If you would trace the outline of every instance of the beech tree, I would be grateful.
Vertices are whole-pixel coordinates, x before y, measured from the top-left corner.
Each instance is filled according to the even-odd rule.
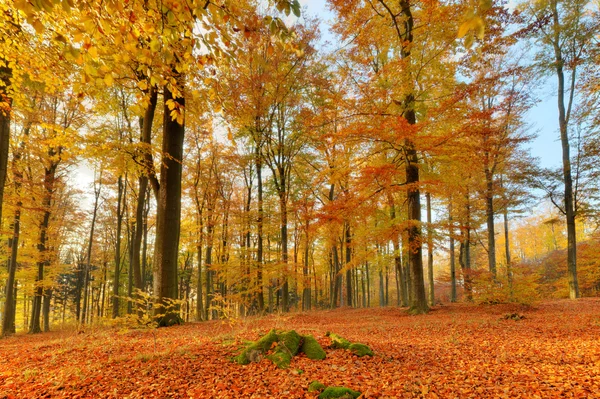
[[[572,299],[580,297],[577,274],[577,250],[576,223],[577,211],[575,206],[570,136],[573,109],[577,98],[576,94],[579,70],[586,61],[586,54],[593,44],[593,40],[600,26],[588,10],[591,2],[587,0],[564,1],[560,0],[545,0],[543,1],[528,1],[520,4],[529,25],[525,30],[539,46],[540,50],[536,55],[536,65],[543,71],[554,75],[557,83],[556,94],[558,110],[558,121],[562,154],[562,178],[564,185],[564,204],[562,211],[566,219],[568,239],[567,264],[569,280],[569,295]]]

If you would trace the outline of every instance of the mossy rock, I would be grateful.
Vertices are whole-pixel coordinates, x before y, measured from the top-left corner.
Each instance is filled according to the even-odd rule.
[[[252,343],[237,356],[234,359],[238,364],[245,365],[251,362],[256,362],[260,361],[266,352],[268,352],[273,345],[273,343],[278,342],[278,338],[277,334],[275,330],[272,330],[255,342]]]
[[[320,399],[333,399],[337,398],[342,399],[355,399],[359,397],[361,393],[345,387],[328,387],[317,397]]]
[[[285,351],[290,352],[291,356],[295,356],[298,352],[302,341],[302,337],[294,330],[289,331],[278,334],[278,338],[279,344],[276,350],[280,349],[281,351]]]
[[[349,341],[342,337],[334,333],[327,332],[326,335],[327,336],[332,340],[332,347],[338,349],[348,349],[351,344]]]
[[[309,359],[316,360],[322,360],[326,358],[326,354],[322,347],[312,335],[307,335],[303,337],[303,342],[301,347],[301,351],[306,354]]]
[[[310,383],[308,388],[308,392],[321,392],[326,389],[326,386],[322,383],[316,380]]]
[[[374,354],[370,347],[364,344],[358,343],[351,343],[348,348],[351,352],[360,357],[367,356],[365,355],[371,356],[375,355]]]
[[[327,334],[332,341],[331,347],[338,349],[347,349],[351,351],[356,355],[360,357],[367,355],[372,357],[374,354],[370,347],[364,344],[358,343],[352,343],[344,338],[338,335],[333,333],[327,332],[326,336]]]
[[[277,334],[278,343],[274,352],[266,357],[274,363],[279,368],[284,369],[289,367],[292,357],[298,353],[302,339],[302,338],[295,330],[288,331]]]
[[[281,369],[285,369],[288,368],[291,362],[292,356],[288,353],[278,351],[280,352],[275,352],[266,356],[266,358],[272,361],[277,367]]]

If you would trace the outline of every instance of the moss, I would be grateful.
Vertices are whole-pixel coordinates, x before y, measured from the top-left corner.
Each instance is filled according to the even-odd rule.
[[[272,361],[278,368],[283,369],[288,368],[291,362],[292,356],[288,353],[279,351],[273,353],[266,356],[266,358]]]
[[[234,358],[234,361],[241,365],[245,365],[251,362],[256,362],[260,361],[266,352],[268,352],[274,343],[278,341],[278,337],[275,330],[271,330],[271,331],[256,341],[247,346],[239,355]]]
[[[338,349],[348,349],[351,343],[347,340],[338,335],[337,334],[328,332],[326,335],[332,340],[332,347]]]
[[[303,342],[301,347],[301,351],[306,354],[309,359],[316,360],[322,360],[326,358],[326,354],[322,347],[312,335],[308,335],[303,337]]]
[[[326,387],[324,384],[316,380],[310,383],[308,388],[308,392],[319,392],[323,391]]]
[[[286,351],[290,353],[294,357],[299,351],[302,338],[294,329],[289,331],[280,333],[278,336],[279,344],[276,350]]]
[[[328,387],[317,397],[320,399],[332,399],[336,398],[349,399],[355,399],[359,397],[361,393],[345,387]]]
[[[302,338],[296,331],[292,330],[278,334],[277,335],[278,344],[276,347],[274,352],[266,357],[281,369],[288,368],[291,362],[292,357],[296,355],[298,352]]]
[[[367,355],[369,356],[373,356],[374,354],[370,347],[364,344],[358,343],[353,343],[349,345],[348,349],[350,350],[356,355],[360,357]]]

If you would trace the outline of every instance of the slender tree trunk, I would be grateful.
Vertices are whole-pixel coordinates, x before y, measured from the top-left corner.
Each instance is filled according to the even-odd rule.
[[[456,286],[456,281],[455,250],[455,245],[453,220],[452,211],[452,203],[450,200],[449,209],[449,226],[450,248],[450,266],[451,288],[451,294],[450,298],[451,302],[455,303],[457,299]]]
[[[503,212],[504,229],[505,243],[505,250],[507,273],[507,277],[509,288],[511,302],[513,299],[513,276],[511,256],[510,251],[509,231],[508,214],[508,210],[506,206]]]
[[[213,282],[214,272],[212,269],[212,260],[213,238],[213,233],[214,229],[212,219],[212,214],[213,210],[211,206],[209,209],[209,219],[207,225],[207,242],[205,260],[205,281],[206,285],[205,294],[205,320],[209,320],[210,308],[212,303],[213,297]]]
[[[574,199],[568,128],[572,99],[575,88],[575,71],[573,71],[573,78],[569,87],[569,93],[572,93],[567,112],[565,101],[567,91],[565,87],[564,62],[560,45],[560,27],[559,14],[557,1],[552,1],[552,15],[555,34],[554,47],[556,72],[558,83],[557,93],[558,99],[559,123],[560,136],[562,151],[563,174],[564,188],[564,210],[566,218],[567,230],[567,263],[568,273],[569,295],[572,300],[580,297],[577,274],[577,262],[576,251],[577,247],[576,234],[576,213]]]
[[[259,144],[257,142],[255,150],[255,160],[257,176],[257,204],[258,208],[257,223],[257,252],[256,256],[257,278],[257,297],[259,312],[263,313],[265,309],[265,304],[263,288],[263,237],[264,219],[263,196],[262,171],[262,157]]]
[[[485,194],[486,210],[487,233],[488,239],[488,264],[490,273],[492,273],[493,278],[496,279],[497,275],[496,256],[495,233],[495,229],[494,222],[495,214],[493,200],[493,175],[487,166],[485,171],[486,185],[486,196]]]
[[[114,262],[114,276],[113,285],[112,308],[112,318],[116,318],[119,317],[119,310],[120,304],[119,295],[120,283],[121,261],[122,224],[123,216],[123,198],[125,194],[125,189],[126,185],[123,181],[123,176],[119,176],[117,183],[117,212],[116,235]]]
[[[16,289],[15,281],[15,277],[17,266],[17,260],[20,229],[20,218],[22,202],[18,201],[16,208],[12,225],[13,229],[13,233],[11,239],[9,240],[10,256],[8,263],[8,273],[6,285],[6,297],[4,305],[2,328],[2,335],[5,336],[15,333],[16,297],[10,294]]]
[[[349,221],[345,221],[345,243],[346,257],[345,261],[346,271],[346,288],[347,306],[352,307],[354,304],[352,300],[353,298],[352,272],[351,266],[352,256],[351,248],[352,244],[350,225]]]
[[[309,231],[310,223],[307,217],[305,228],[305,243],[303,265],[303,297],[302,310],[307,311],[311,309],[311,284],[309,272],[309,260],[310,240]]]
[[[169,88],[164,86],[164,109],[162,155],[159,194],[157,205],[156,240],[154,262],[154,293],[157,297],[156,315],[160,326],[166,326],[179,323],[180,319],[176,306],[169,302],[178,298],[177,262],[180,236],[181,206],[182,167],[184,134],[184,124],[172,119],[169,105],[172,101],[182,114],[185,108],[184,98],[174,98]]]
[[[32,315],[29,329],[29,333],[38,333],[42,332],[40,319],[41,315],[42,300],[44,293],[44,267],[48,264],[47,255],[47,232],[51,216],[51,209],[58,163],[52,162],[50,166],[45,168],[44,177],[44,196],[42,202],[42,206],[44,210],[42,221],[40,225],[40,233],[37,246],[39,259],[37,263],[38,270],[35,282],[36,285],[34,298],[32,306],[31,315]],[[48,158],[52,159],[57,156],[60,158],[61,149],[56,149],[52,148],[48,150]]]
[[[84,287],[83,310],[80,322],[84,325],[88,319],[86,319],[88,303],[88,289],[91,270],[91,260],[94,236],[95,226],[97,215],[102,184],[102,171],[101,169],[97,187],[95,182],[94,185],[94,197],[95,197],[92,217],[86,257],[86,264],[84,273],[85,277],[84,282]]]
[[[427,223],[428,228],[427,231],[428,262],[429,303],[431,306],[435,306],[434,280],[433,271],[433,229],[432,222],[431,199],[431,194],[426,192],[426,201]]]
[[[22,204],[20,197],[23,177],[23,173],[20,164],[24,144],[23,141],[13,155],[12,170],[14,182],[15,196],[18,198],[14,212],[14,217],[11,226],[13,231],[12,236],[8,241],[10,252],[8,262],[8,274],[6,284],[6,299],[4,305],[2,328],[2,336],[7,336],[16,332],[15,320],[16,314],[16,295],[11,295],[16,289],[15,280],[15,276],[17,268],[17,261],[20,231],[20,220]],[[25,135],[29,134],[30,126],[25,128]]]
[[[280,198],[280,209],[281,213],[280,217],[281,241],[281,259],[283,271],[282,279],[283,277],[282,294],[282,308],[283,312],[289,312],[289,298],[288,253],[288,236],[287,232],[288,228],[287,223],[287,194],[285,190],[285,186],[286,182],[285,177],[281,176],[281,184],[284,190],[279,194]]]
[[[10,138],[10,128],[12,100],[8,95],[6,89],[11,86],[12,70],[6,66],[2,66],[0,69],[0,104],[5,103],[0,109],[0,227],[2,224],[3,197],[8,169],[8,162]],[[0,60],[6,61],[3,55],[0,55]],[[4,37],[0,40],[4,41]]]
[[[50,287],[44,289],[43,304],[42,312],[43,326],[43,332],[50,332],[50,314],[52,294],[52,288]]]

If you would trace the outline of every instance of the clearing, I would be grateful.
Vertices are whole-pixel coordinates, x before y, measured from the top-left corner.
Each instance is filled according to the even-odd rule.
[[[82,333],[64,330],[34,336],[20,335],[0,340],[0,398],[100,397],[129,398],[316,398],[318,393],[308,393],[310,381],[318,380],[328,386],[344,386],[362,392],[361,398],[392,398],[415,397],[438,398],[600,397],[600,297],[570,301],[543,302],[532,307],[509,305],[483,306],[456,304],[435,307],[429,315],[410,316],[398,308],[347,309],[278,315],[238,320],[195,323],[155,330],[130,330],[115,328],[88,328]],[[312,334],[326,350],[327,358],[321,361],[311,360],[302,354],[293,358],[289,369],[279,369],[267,359],[243,367],[231,361],[246,340],[255,340],[273,328],[297,330],[300,334]],[[330,339],[324,335],[329,330],[352,341],[365,343],[373,349],[375,356],[356,357],[350,351],[329,348]]]

